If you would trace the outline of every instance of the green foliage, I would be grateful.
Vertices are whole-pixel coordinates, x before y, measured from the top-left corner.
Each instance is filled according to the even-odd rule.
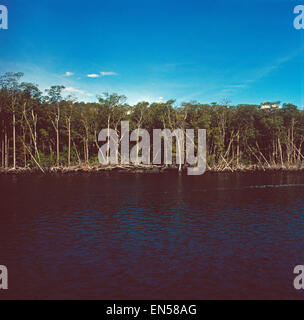
[[[47,97],[43,96],[37,85],[30,83],[19,83],[22,73],[8,73],[0,77],[0,118],[1,128],[0,137],[2,145],[1,154],[2,166],[12,165],[12,143],[13,113],[15,117],[16,143],[16,157],[18,165],[39,165],[47,167],[55,165],[59,158],[59,165],[67,165],[70,160],[71,165],[81,162],[92,163],[97,163],[98,145],[97,136],[101,129],[110,128],[119,131],[121,121],[126,120],[130,121],[130,131],[139,128],[146,129],[151,134],[154,129],[207,129],[207,139],[208,163],[211,166],[221,165],[270,163],[275,164],[279,163],[296,164],[303,160],[304,136],[304,111],[298,109],[294,104],[283,104],[281,108],[260,109],[258,105],[249,105],[227,106],[227,104],[202,104],[195,102],[187,103],[177,106],[174,100],[161,103],[155,103],[141,102],[133,106],[126,104],[126,97],[122,95],[105,93],[98,96],[98,103],[77,102],[73,97],[63,97],[64,86],[53,86],[46,91]],[[59,156],[57,159],[57,148],[59,144]]]

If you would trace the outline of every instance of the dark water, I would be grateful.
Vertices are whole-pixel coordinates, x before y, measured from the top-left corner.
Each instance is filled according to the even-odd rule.
[[[298,292],[293,287],[293,270],[296,265],[304,263],[304,174],[209,174],[199,177],[179,176],[175,173],[160,175],[112,174],[33,177],[21,177],[1,176],[0,245],[0,265],[7,265],[9,272],[9,291],[0,290],[0,298],[53,299],[222,299],[240,298],[285,299],[304,297],[304,292]]]

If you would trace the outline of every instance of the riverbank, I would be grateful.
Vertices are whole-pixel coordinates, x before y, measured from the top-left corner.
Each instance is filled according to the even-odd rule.
[[[0,168],[0,174],[10,175],[29,174],[63,174],[86,173],[94,173],[111,172],[113,171],[123,173],[146,173],[157,174],[167,172],[174,172],[178,173],[179,171],[178,167],[174,165],[168,166],[146,165],[110,165],[106,166],[100,165],[79,165],[67,167],[67,166],[43,168],[33,167],[34,168],[29,167],[7,168]],[[291,165],[287,166],[275,165],[270,165],[264,166],[258,165],[254,165],[222,166],[212,166],[207,168],[207,172],[213,172],[217,173],[222,172],[251,172],[288,171],[295,172],[304,171],[304,163],[300,165]],[[186,167],[181,171],[186,172]]]

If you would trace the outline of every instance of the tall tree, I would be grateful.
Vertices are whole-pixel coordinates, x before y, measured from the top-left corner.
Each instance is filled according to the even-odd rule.
[[[41,98],[42,94],[40,90],[39,91],[38,86],[31,83],[22,83],[21,85],[22,97],[21,95],[22,101],[22,119],[25,119],[22,123],[23,132],[23,136],[22,140],[24,149],[24,161],[26,165],[26,158],[27,150],[30,154],[32,158],[35,153],[35,161],[40,162],[40,157],[38,143],[38,137],[37,128],[39,107],[41,104]],[[29,131],[30,141],[31,142],[29,146],[27,146],[26,139],[26,134],[27,130]],[[33,145],[34,151],[32,154],[31,147]]]
[[[48,95],[47,100],[50,105],[50,118],[56,134],[56,162],[57,168],[60,164],[60,125],[59,127],[60,119],[60,104],[62,100],[62,91],[66,88],[63,86],[52,86],[51,88],[46,90],[46,91]]]
[[[9,72],[0,77],[0,87],[1,89],[6,91],[7,95],[7,101],[10,111],[12,118],[12,129],[13,151],[13,168],[16,168],[16,115],[18,103],[18,96],[20,92],[20,86],[19,81],[20,79],[23,75],[23,73],[13,73]]]

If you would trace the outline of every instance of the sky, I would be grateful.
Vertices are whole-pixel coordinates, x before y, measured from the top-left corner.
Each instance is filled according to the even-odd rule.
[[[202,103],[221,102],[228,99],[231,104],[259,104],[266,101],[278,101],[296,104],[302,109],[304,105],[303,84],[304,30],[296,30],[293,25],[295,15],[292,10],[302,1],[284,0],[135,0],[89,0],[85,1],[71,0],[0,0],[0,4],[8,6],[9,30],[0,30],[0,73],[9,72],[24,72],[23,81],[39,84],[40,89],[44,90],[52,85],[65,85],[65,95],[72,94],[82,101],[96,101],[96,95],[106,92],[122,94],[128,96],[128,103],[134,104],[140,101],[166,101],[173,98],[179,104],[183,102],[197,101]]]

